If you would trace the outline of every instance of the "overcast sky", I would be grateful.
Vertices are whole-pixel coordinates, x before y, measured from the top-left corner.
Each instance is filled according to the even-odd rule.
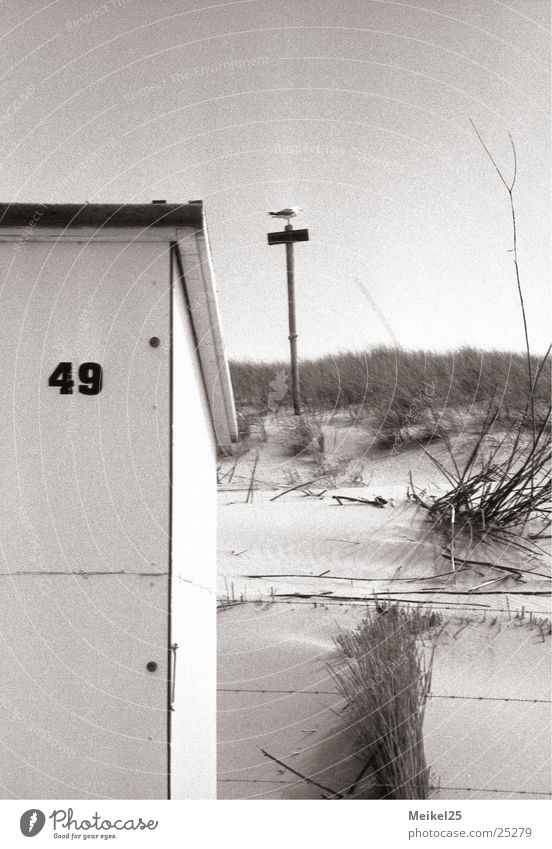
[[[508,198],[469,125],[472,117],[507,174],[512,168],[508,131],[515,140],[519,160],[516,194],[521,270],[534,349],[544,351],[549,336],[550,224],[549,201],[549,0],[243,0],[209,5],[205,0],[53,0],[0,0],[0,125],[3,201],[96,202],[142,202],[161,197],[173,202],[202,198],[206,206],[228,353],[233,358],[269,359],[288,356],[284,248],[266,246],[266,231],[276,228],[266,211],[294,204],[306,209],[297,226],[308,226],[312,240],[296,247],[299,350],[304,357],[383,343],[440,350],[465,344],[522,350],[523,338],[512,261]]]

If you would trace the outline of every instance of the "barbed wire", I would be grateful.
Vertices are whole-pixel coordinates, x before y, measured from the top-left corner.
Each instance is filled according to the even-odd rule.
[[[449,786],[430,787],[431,792],[440,792],[446,790],[458,791],[465,792],[492,793],[508,795],[522,795],[552,797],[552,792],[527,790],[519,790],[500,788],[482,788]],[[223,778],[218,778],[217,783],[235,783],[264,784],[292,786],[298,782],[290,780],[274,779]]]
[[[339,695],[338,691],[311,690],[275,689],[235,688],[217,688],[217,692],[232,693],[245,693],[297,695]],[[483,701],[523,702],[528,703],[552,704],[552,699],[536,699],[512,697],[455,695],[449,694],[429,694],[428,698],[443,699],[474,700]]]

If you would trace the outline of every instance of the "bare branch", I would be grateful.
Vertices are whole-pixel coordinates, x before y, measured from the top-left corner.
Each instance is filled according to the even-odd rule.
[[[262,754],[279,765],[300,778],[304,781],[322,790],[337,799],[342,799],[343,797],[342,793],[341,793],[321,784],[310,777],[306,776],[261,748]]]
[[[517,174],[517,154],[514,142],[511,133],[508,133],[513,154],[514,167],[514,171],[511,184],[509,189],[510,193],[513,191],[515,185]]]
[[[514,203],[513,192],[517,176],[517,154],[515,144],[510,133],[508,133],[513,155],[514,167],[512,180],[509,185],[506,180],[472,119],[470,117],[470,122],[479,140],[507,191],[509,196],[514,265],[516,282],[521,309],[526,349],[528,377],[529,401],[531,412],[533,443],[535,444],[536,436],[535,410],[534,403],[534,383],[528,327],[524,301],[520,275],[517,238],[517,227],[516,212]]]
[[[495,160],[493,156],[483,140],[481,135],[472,119],[470,118],[470,122],[478,138],[488,157],[492,163],[500,179],[509,193],[511,193],[512,188],[507,182]]]

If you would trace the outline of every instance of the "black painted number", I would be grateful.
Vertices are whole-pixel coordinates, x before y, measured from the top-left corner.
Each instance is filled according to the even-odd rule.
[[[60,394],[73,394],[74,382],[72,378],[72,362],[60,362],[49,378],[49,387],[59,387]]]
[[[79,392],[86,395],[98,395],[102,388],[103,374],[101,366],[97,363],[92,362],[88,362],[82,364],[79,368],[79,377],[80,383],[79,388]]]
[[[80,383],[78,389],[80,393],[87,395],[97,395],[102,391],[103,375],[102,367],[98,363],[88,362],[79,366],[78,373]],[[73,388],[75,384],[73,378],[73,364],[70,362],[60,362],[49,377],[48,384],[51,387],[59,388],[60,394],[73,394]]]

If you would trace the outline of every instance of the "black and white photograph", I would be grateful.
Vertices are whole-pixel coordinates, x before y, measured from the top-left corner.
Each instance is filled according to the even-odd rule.
[[[0,802],[2,841],[99,839],[180,845],[183,812],[225,841],[224,816],[200,814],[194,802],[247,802],[240,849],[267,825],[262,801],[365,801],[345,815],[317,807],[311,837],[298,807],[285,805],[266,839],[335,844],[340,819],[374,817],[374,840],[393,830],[392,845],[513,840],[533,846],[549,845],[543,825],[552,798],[551,415],[550,0],[193,0],[4,0],[0,4],[0,128],[2,167],[0,206]]]
[[[544,4],[441,3],[297,4],[290,19],[297,25],[266,37],[271,89],[247,100],[247,119],[235,168],[241,179],[227,208],[245,195],[246,221],[240,220],[227,258],[217,266],[239,432],[238,449],[219,466],[218,555],[218,798],[295,799],[545,799],[550,797],[549,327],[548,93],[537,66],[545,64]],[[288,57],[275,60],[276,44]]]

